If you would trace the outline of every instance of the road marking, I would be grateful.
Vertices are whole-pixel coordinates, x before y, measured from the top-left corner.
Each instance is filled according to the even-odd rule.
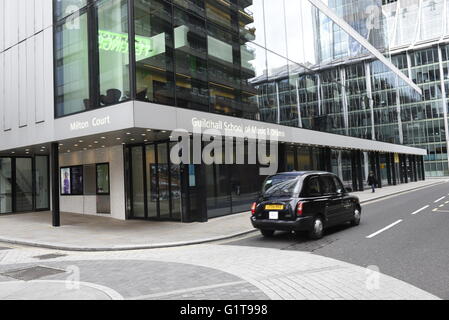
[[[440,208],[444,207],[444,204],[443,204],[439,206]]]
[[[416,215],[416,214],[421,212],[421,211],[425,210],[431,206],[429,205],[426,206],[412,213],[412,215]]]
[[[433,209],[433,213],[434,212],[438,211],[438,208],[434,208],[436,209]]]
[[[446,198],[446,196],[444,196],[440,198],[433,202],[436,203],[437,203]]]
[[[388,230],[402,222],[403,222],[402,218],[401,220],[399,220],[384,228],[366,237],[369,239],[370,239]]]

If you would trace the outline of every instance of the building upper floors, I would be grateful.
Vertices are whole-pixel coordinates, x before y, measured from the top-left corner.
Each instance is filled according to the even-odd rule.
[[[201,0],[66,0],[14,1],[0,0],[0,67],[0,150],[24,146],[35,145],[59,139],[57,132],[65,123],[74,124],[87,111],[109,110],[100,120],[121,109],[123,121],[136,115],[134,110],[126,108],[127,102],[134,101],[161,106],[174,107],[274,125],[323,131],[343,135],[397,143],[402,141],[384,138],[384,134],[362,136],[351,128],[349,112],[356,111],[372,116],[363,90],[358,101],[344,100],[358,76],[344,71],[332,76],[311,79],[302,77],[297,70],[305,70],[310,73],[327,67],[316,62],[317,54],[313,39],[317,30],[314,16],[324,16],[339,26],[340,33],[350,37],[365,49],[365,55],[384,73],[378,81],[392,90],[400,84],[403,99],[417,99],[421,92],[410,80],[376,50],[357,37],[349,24],[345,26],[326,10],[316,6],[322,1],[270,0],[241,1]],[[277,79],[285,75],[284,87],[269,85],[273,79]],[[302,99],[310,97],[318,101],[317,107],[303,103]],[[309,111],[314,124],[307,127],[304,112]],[[399,127],[398,117],[391,117],[389,126]],[[329,50],[328,43],[322,43],[323,50]],[[366,81],[360,80],[360,87],[368,85]],[[289,93],[288,101],[283,94],[286,89]],[[403,101],[399,99],[397,103],[399,109]],[[333,121],[323,121],[323,116]],[[337,122],[339,130],[333,128]]]

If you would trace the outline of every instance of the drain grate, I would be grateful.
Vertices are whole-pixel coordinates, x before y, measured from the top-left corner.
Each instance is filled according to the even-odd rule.
[[[42,266],[33,266],[35,267],[30,267],[22,269],[17,269],[4,272],[0,274],[0,275],[12,278],[19,280],[27,281],[36,280],[45,277],[58,274],[65,273],[65,271],[63,270]]]
[[[68,256],[64,254],[44,254],[46,255],[41,255],[33,257],[34,258],[41,260],[47,260],[63,257]]]

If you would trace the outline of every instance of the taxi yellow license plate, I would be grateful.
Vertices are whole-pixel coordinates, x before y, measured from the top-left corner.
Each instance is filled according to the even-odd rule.
[[[284,209],[284,205],[266,205],[265,208],[265,210],[282,210]]]

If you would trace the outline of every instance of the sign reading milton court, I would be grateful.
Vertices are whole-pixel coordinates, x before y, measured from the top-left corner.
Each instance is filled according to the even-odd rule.
[[[91,127],[99,127],[112,124],[111,123],[110,116],[105,116],[107,117],[99,118],[95,117],[90,120],[92,121],[75,121],[71,123],[70,124],[70,129],[71,131],[75,131],[87,129]]]

